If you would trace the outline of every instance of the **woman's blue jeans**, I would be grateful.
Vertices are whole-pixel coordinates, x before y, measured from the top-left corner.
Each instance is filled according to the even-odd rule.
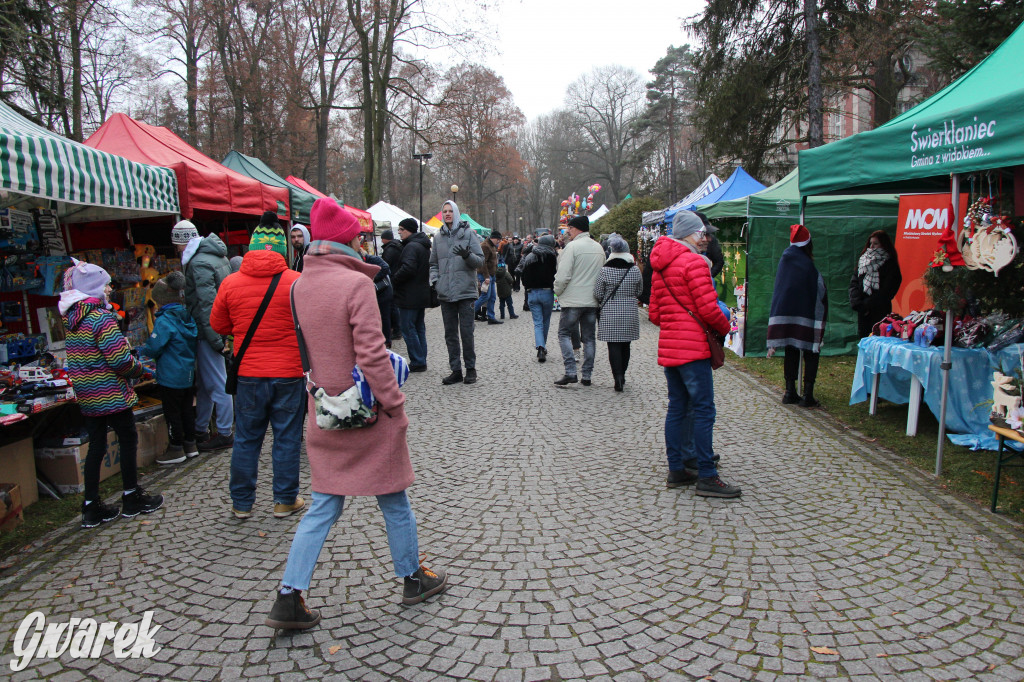
[[[308,590],[318,558],[331,528],[343,511],[345,496],[318,493],[313,491],[311,508],[302,518],[296,530],[288,558],[282,585],[298,590]],[[391,552],[395,573],[399,577],[410,577],[419,567],[418,545],[416,520],[405,491],[377,496],[378,505],[384,516],[389,546]]]
[[[527,300],[533,319],[535,339],[535,346],[546,347],[546,340],[548,335],[554,300],[553,289],[531,289],[527,295]]]
[[[678,471],[684,469],[683,461],[696,456],[700,478],[715,478],[718,474],[713,459],[713,430],[716,414],[711,363],[708,359],[687,363],[683,365],[664,368],[668,386],[669,403],[665,421],[665,432],[666,450],[669,470]]]

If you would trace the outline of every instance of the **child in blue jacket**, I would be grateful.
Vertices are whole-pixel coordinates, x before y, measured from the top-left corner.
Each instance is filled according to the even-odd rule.
[[[174,271],[154,285],[151,297],[158,307],[152,333],[142,349],[142,353],[156,360],[156,382],[160,389],[164,413],[169,432],[169,446],[165,453],[156,458],[159,465],[171,465],[184,462],[186,458],[198,455],[195,436],[194,385],[198,329],[184,305],[183,293],[185,278],[181,272]]]

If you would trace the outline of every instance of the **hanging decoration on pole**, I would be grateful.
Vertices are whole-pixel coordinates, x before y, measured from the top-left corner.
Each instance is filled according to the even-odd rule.
[[[564,200],[560,203],[561,209],[559,215],[559,223],[565,226],[571,216],[580,215],[587,215],[595,209],[595,201],[594,196],[601,188],[600,184],[594,183],[587,187],[588,194],[584,197],[580,197],[576,192],[572,193]]]
[[[991,272],[998,276],[998,272],[1012,262],[1018,253],[1018,245],[1012,230],[1012,223],[1009,217],[1002,215],[994,215],[993,200],[991,196],[983,196],[975,201],[969,208],[964,220],[964,228],[961,232],[958,241],[958,247],[967,268],[974,270],[981,269]]]

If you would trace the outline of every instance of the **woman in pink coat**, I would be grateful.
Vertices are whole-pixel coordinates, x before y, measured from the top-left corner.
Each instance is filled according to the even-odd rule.
[[[649,311],[650,321],[660,327],[658,362],[664,369],[668,385],[669,403],[665,421],[665,440],[669,470],[667,485],[674,488],[696,482],[696,496],[734,498],[741,496],[740,488],[721,481],[713,456],[713,429],[716,415],[709,343],[704,328],[709,327],[724,336],[729,330],[729,321],[719,307],[709,268],[710,262],[702,255],[707,246],[706,229],[701,218],[691,211],[679,210],[673,218],[672,237],[660,237],[652,250],[650,264],[654,271]],[[694,455],[698,465],[696,472],[686,468],[684,462]]]
[[[281,587],[266,624],[279,629],[305,629],[317,625],[321,614],[306,607],[301,592],[308,590],[317,559],[332,525],[341,515],[346,495],[375,495],[384,517],[396,575],[404,578],[403,604],[415,604],[447,588],[446,572],[432,571],[420,565],[415,517],[405,491],[414,479],[406,439],[408,419],[404,410],[405,395],[400,391],[385,343],[372,279],[378,268],[363,262],[358,252],[360,228],[355,218],[331,199],[319,199],[311,209],[311,242],[304,258],[302,275],[293,286],[294,312],[301,326],[310,364],[310,379],[330,395],[337,395],[354,385],[351,368],[358,363],[380,407],[377,423],[358,429],[324,430],[317,426],[313,398],[309,398],[306,448],[311,470],[312,504],[296,530]]]

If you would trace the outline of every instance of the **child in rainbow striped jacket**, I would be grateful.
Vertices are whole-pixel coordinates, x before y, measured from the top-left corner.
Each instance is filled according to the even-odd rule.
[[[82,528],[92,528],[122,516],[128,518],[158,510],[163,502],[162,496],[149,494],[138,485],[136,456],[138,439],[132,407],[139,400],[127,380],[142,377],[142,366],[132,354],[130,346],[120,331],[108,301],[111,277],[99,266],[75,260],[64,276],[64,288],[58,305],[66,330],[67,368],[89,437],[89,445],[84,469],[85,487]],[[124,490],[121,507],[108,505],[98,498],[99,471],[106,452],[108,426],[114,429],[120,443],[121,475]]]

